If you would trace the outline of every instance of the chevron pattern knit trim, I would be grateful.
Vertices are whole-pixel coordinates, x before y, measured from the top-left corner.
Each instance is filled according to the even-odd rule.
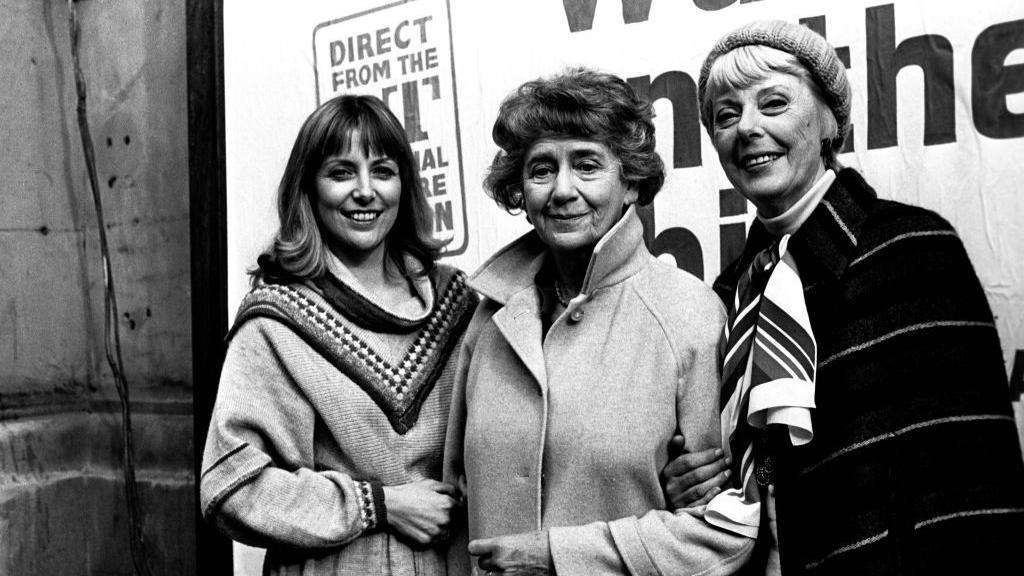
[[[268,317],[278,320],[292,329],[368,394],[386,415],[396,432],[404,434],[416,423],[421,405],[429,394],[466,326],[475,306],[476,296],[466,285],[464,272],[457,272],[451,278],[413,343],[397,365],[387,362],[349,328],[346,319],[313,290],[301,284],[259,284],[248,293],[242,302],[229,338],[247,320],[257,317]]]

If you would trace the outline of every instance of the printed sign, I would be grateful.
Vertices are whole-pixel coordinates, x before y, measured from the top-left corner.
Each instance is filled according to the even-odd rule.
[[[413,2],[397,2],[318,24],[313,31],[314,67],[318,104],[344,92],[379,96],[403,123],[420,170],[420,179],[433,215],[433,229],[436,236],[450,241],[445,253],[450,256],[464,252],[468,241],[458,112],[448,0],[420,0]]]
[[[952,223],[966,247],[996,319],[1023,443],[1024,437],[1024,193],[1024,2],[1013,0],[974,2],[930,2],[926,0],[529,0],[309,0],[301,1],[224,2],[225,135],[228,190],[229,305],[233,310],[249,286],[246,273],[277,227],[274,194],[297,128],[316,105],[343,91],[380,95],[402,121],[417,152],[438,235],[452,239],[445,262],[469,272],[530,227],[522,215],[507,215],[483,191],[482,180],[497,150],[490,135],[501,101],[523,82],[581,65],[620,75],[654,104],[657,148],[667,168],[665,185],[643,216],[648,244],[658,256],[710,283],[742,247],[754,210],[732,189],[698,115],[695,87],[704,57],[722,34],[754,19],[776,18],[799,22],[826,35],[847,68],[853,91],[851,136],[839,162],[860,171],[881,197],[930,208]]]

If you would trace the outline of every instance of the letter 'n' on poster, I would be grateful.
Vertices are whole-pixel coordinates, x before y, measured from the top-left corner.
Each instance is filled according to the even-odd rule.
[[[375,95],[383,100],[403,124],[420,169],[420,180],[432,212],[432,227],[436,237],[450,240],[444,255],[456,255],[465,251],[468,237],[458,112],[449,6],[448,0],[403,0],[358,13],[348,14],[316,25],[313,32],[313,46],[317,100],[318,105],[336,95],[346,93]]]

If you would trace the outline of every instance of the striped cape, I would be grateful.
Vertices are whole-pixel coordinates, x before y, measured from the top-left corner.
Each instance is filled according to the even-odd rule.
[[[818,346],[818,370],[813,419],[814,441],[799,447],[776,446],[776,499],[782,568],[785,574],[894,574],[997,573],[1019,562],[1017,547],[1024,532],[1024,471],[999,340],[987,300],[965,250],[953,228],[939,216],[925,209],[880,199],[855,170],[843,169],[818,207],[790,241],[790,249],[800,267],[811,324]],[[727,303],[750,260],[772,240],[761,224],[754,222],[743,255],[716,280],[715,289]]]

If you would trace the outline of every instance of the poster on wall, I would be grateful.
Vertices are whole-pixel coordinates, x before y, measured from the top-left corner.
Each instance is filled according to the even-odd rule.
[[[496,151],[489,134],[502,99],[522,82],[581,64],[618,74],[654,104],[658,149],[668,169],[666,183],[645,216],[648,243],[655,254],[711,283],[724,265],[738,254],[754,212],[730,186],[699,120],[695,84],[705,55],[720,35],[752,19],[778,18],[801,23],[827,36],[846,66],[853,86],[852,135],[839,161],[862,172],[882,197],[933,209],[953,224],[966,246],[996,317],[1019,424],[1024,421],[1020,398],[1024,391],[1024,155],[1024,4],[1018,0],[952,2],[855,0],[825,3],[809,0],[373,0],[282,2],[224,2],[224,54],[228,221],[229,305],[233,310],[247,288],[246,273],[276,228],[274,193],[299,124],[320,103],[339,93],[367,93],[381,97],[402,121],[416,153],[433,212],[435,234],[450,241],[447,261],[468,271],[529,228],[523,216],[505,213],[484,193],[481,183]]]
[[[522,216],[504,214],[482,191],[481,181],[496,150],[489,133],[502,97],[524,81],[580,64],[620,74],[655,105],[659,152],[671,170],[647,218],[649,244],[657,254],[709,282],[738,252],[752,216],[751,207],[731,189],[699,121],[695,84],[705,53],[722,33],[757,18],[780,18],[802,23],[827,36],[848,68],[854,91],[852,135],[839,161],[860,170],[882,196],[934,209],[957,228],[977,269],[995,313],[1007,364],[1018,393],[1024,389],[1024,200],[1022,193],[1024,148],[1024,5],[1014,0],[992,0],[971,4],[909,0],[822,3],[811,0],[465,0],[347,1],[313,0],[297,4],[225,2],[224,16],[225,93],[229,228],[229,300],[232,308],[246,290],[246,272],[276,226],[273,197],[293,137],[305,116],[324,100],[343,92],[375,94],[385,100],[403,123],[415,150],[432,209],[435,234],[449,240],[447,259],[468,271],[528,228]]]
[[[367,94],[380,97],[402,121],[420,171],[420,180],[432,212],[435,236],[448,241],[445,254],[450,257],[464,252],[468,241],[459,132],[458,102],[454,72],[448,0],[422,0],[415,2],[394,2],[317,24],[313,30],[313,69],[318,105],[338,94]]]

